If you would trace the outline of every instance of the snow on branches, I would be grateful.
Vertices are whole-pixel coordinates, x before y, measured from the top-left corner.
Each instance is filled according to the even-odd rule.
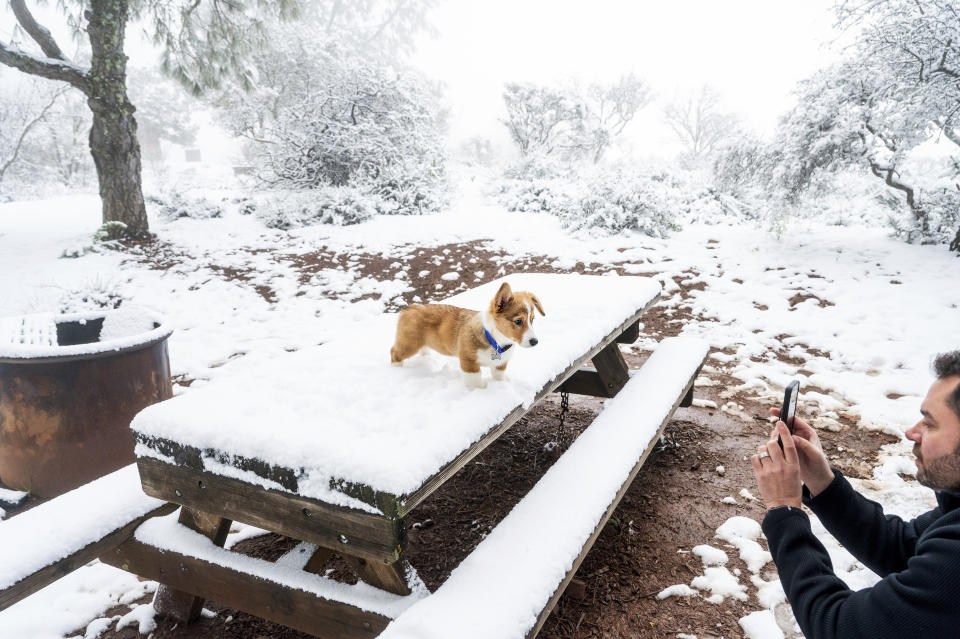
[[[257,63],[263,71],[260,88],[251,94],[229,94],[219,101],[231,130],[247,139],[261,182],[279,189],[310,190],[351,187],[351,199],[365,194],[376,211],[383,214],[420,214],[437,210],[445,200],[445,160],[442,135],[443,115],[435,88],[413,71],[398,71],[362,57],[349,56],[332,44],[316,52],[300,42],[262,54]],[[343,202],[344,193],[331,193],[328,199]],[[353,220],[358,213],[346,216]]]

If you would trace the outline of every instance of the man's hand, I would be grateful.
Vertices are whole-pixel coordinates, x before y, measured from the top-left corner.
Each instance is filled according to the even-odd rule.
[[[794,417],[794,432],[792,437],[797,453],[801,479],[814,497],[829,486],[834,477],[816,431],[799,417]],[[778,427],[783,422],[778,422],[771,434],[771,438],[775,440],[779,432]],[[780,417],[780,410],[775,407],[768,410],[772,416]],[[785,447],[788,436],[782,435]]]
[[[758,453],[751,457],[761,496],[768,509],[784,505],[800,508],[802,501],[802,492],[797,448],[789,430],[783,422],[778,422],[770,440],[758,447]],[[784,449],[781,451],[776,435],[781,437]]]

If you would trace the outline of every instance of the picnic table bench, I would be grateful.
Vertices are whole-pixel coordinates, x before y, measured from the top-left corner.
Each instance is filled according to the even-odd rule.
[[[534,636],[644,461],[676,407],[692,400],[692,384],[707,353],[705,343],[680,339],[663,344],[632,380],[618,344],[637,340],[642,313],[659,298],[660,284],[647,278],[536,274],[505,277],[514,290],[529,290],[539,297],[548,316],[537,324],[540,346],[517,353],[504,380],[473,391],[463,385],[456,360],[433,354],[416,357],[401,368],[388,366],[396,316],[384,315],[325,345],[255,362],[256,375],[235,374],[143,410],[132,422],[142,490],[151,497],[183,506],[179,514],[151,519],[101,554],[101,560],[163,584],[153,602],[158,612],[186,622],[197,616],[205,598],[320,636],[344,637],[405,636]],[[406,561],[406,521],[413,509],[552,391],[560,390],[611,398],[626,386],[629,392],[618,396],[505,519],[432,596]],[[513,619],[514,626],[493,625],[494,634],[457,634],[434,613],[438,606],[462,607],[469,589],[456,584],[489,581],[492,560],[510,542],[541,547],[538,566],[514,584],[536,584],[533,608],[528,597],[514,597],[513,610],[487,610],[487,617]],[[222,549],[233,519],[303,541],[291,555],[273,564]],[[569,522],[573,533],[548,535],[529,518],[559,497],[570,507],[554,510],[559,531]],[[485,308],[502,280],[497,280],[444,301],[469,308]],[[352,587],[323,576],[327,561],[335,552],[346,560],[362,580]],[[584,494],[570,478],[598,475]]]
[[[176,506],[145,495],[140,488],[135,464],[131,464],[42,504],[9,520],[0,522],[0,607],[1,611],[85,564],[130,538],[135,528],[148,518],[172,512]]]

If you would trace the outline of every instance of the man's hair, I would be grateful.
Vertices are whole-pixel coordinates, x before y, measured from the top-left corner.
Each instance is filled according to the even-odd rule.
[[[938,379],[956,376],[960,377],[960,349],[949,352],[941,353],[934,358],[934,370]],[[960,418],[960,384],[959,384],[947,398],[947,403],[956,415]]]

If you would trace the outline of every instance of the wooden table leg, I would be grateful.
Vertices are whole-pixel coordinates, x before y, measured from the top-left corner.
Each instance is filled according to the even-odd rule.
[[[617,342],[611,342],[591,359],[608,397],[613,397],[630,379],[629,369],[621,352]]]
[[[315,574],[324,574],[325,567],[330,558],[335,554],[333,550],[321,546],[317,546],[313,554],[304,566],[303,570]]]
[[[411,592],[405,575],[407,562],[403,559],[389,564],[377,561],[343,555],[348,564],[355,570],[360,579],[371,585],[398,595],[407,595]]]
[[[157,614],[171,619],[179,623],[188,623],[197,619],[203,607],[204,599],[183,591],[177,590],[161,584],[156,593],[153,604]],[[183,507],[178,518],[179,523],[209,538],[218,546],[223,547],[232,524],[231,520]]]
[[[389,564],[348,555],[324,547],[318,546],[304,567],[304,571],[316,574],[323,574],[327,563],[334,554],[340,554],[344,560],[360,579],[366,583],[395,594],[406,595],[411,593],[405,574],[407,563],[403,559]]]

